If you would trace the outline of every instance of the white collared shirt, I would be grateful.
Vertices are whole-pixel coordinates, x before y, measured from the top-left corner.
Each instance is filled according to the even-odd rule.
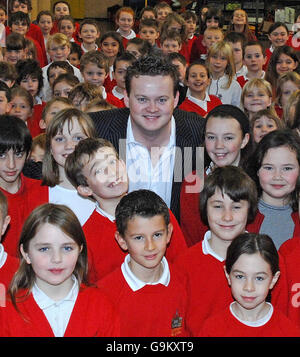
[[[246,75],[247,71],[247,66],[245,65],[243,65],[240,70],[236,72],[235,79],[240,76],[245,75]]]
[[[82,51],[85,53],[90,52],[88,51],[92,51],[91,50],[87,50],[82,42],[81,47]],[[95,44],[95,48],[93,50],[98,50],[98,46],[99,45]]]
[[[118,86],[114,86],[112,90],[112,94],[117,98],[121,100],[124,98],[124,94],[123,93],[119,93],[116,88]]]
[[[119,27],[116,32],[120,33],[122,37],[123,37],[129,40],[134,38],[136,37],[136,33],[131,29],[129,34],[126,36],[125,36],[121,33]]]
[[[127,283],[133,291],[136,291],[142,288],[147,285],[154,285],[161,284],[167,286],[169,286],[168,285],[170,281],[170,272],[169,268],[168,263],[165,257],[163,257],[161,263],[163,267],[163,271],[161,276],[158,281],[146,283],[147,282],[142,281],[135,276],[129,266],[130,256],[131,255],[127,254],[124,261],[121,266],[121,270],[124,277]]]
[[[210,98],[207,92],[206,91],[204,100],[201,100],[196,98],[192,96],[189,88],[188,88],[186,96],[188,99],[196,104],[204,110],[207,111],[207,102],[210,101]]]
[[[74,275],[72,275],[72,279],[74,282],[72,287],[68,294],[62,299],[58,301],[53,300],[46,295],[37,285],[36,283],[33,285],[32,292],[34,298],[37,304],[45,315],[52,329],[53,333],[55,337],[63,337],[66,329],[73,309],[78,295],[79,289],[78,281]]]
[[[105,211],[101,208],[98,202],[96,204],[96,211],[101,215],[107,218],[112,222],[115,222],[115,217],[111,215]]]
[[[5,263],[7,258],[7,254],[4,249],[3,245],[0,242],[0,268],[2,268]]]
[[[207,231],[204,236],[204,238],[202,242],[202,248],[203,254],[208,255],[208,254],[212,256],[221,262],[222,262],[225,260],[215,252],[214,251],[211,247],[209,241],[211,238],[211,231]]]
[[[269,310],[266,315],[261,318],[261,319],[254,321],[248,321],[240,319],[234,312],[233,309],[233,305],[237,303],[236,302],[232,302],[230,305],[230,311],[233,316],[239,321],[243,324],[250,327],[259,327],[265,325],[271,318],[273,314],[274,310],[273,305],[267,302],[266,303],[270,306]]]
[[[158,194],[165,202],[170,209],[174,167],[176,143],[175,132],[176,132],[174,116],[171,119],[171,130],[170,139],[168,145],[159,149],[161,154],[159,159],[155,166],[152,165],[151,156],[148,149],[140,143],[136,141],[133,134],[130,116],[129,116],[127,128],[126,143],[126,163],[129,180],[129,192],[140,189],[146,189],[151,190]]]

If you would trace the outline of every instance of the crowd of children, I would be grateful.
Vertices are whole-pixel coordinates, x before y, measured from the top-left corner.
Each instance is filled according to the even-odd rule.
[[[283,22],[273,22],[268,31],[268,41],[262,41],[249,25],[247,11],[235,9],[225,30],[223,11],[203,5],[200,15],[186,8],[175,11],[168,1],[157,1],[155,6],[146,6],[138,14],[132,8],[123,6],[115,14],[115,29],[103,32],[98,21],[88,18],[78,22],[72,17],[68,1],[55,1],[51,11],[42,10],[33,21],[30,16],[32,0],[8,0],[8,8],[0,6],[0,283],[7,293],[4,306],[0,305],[0,337],[7,337],[119,337],[300,337],[300,303],[298,297],[300,270],[300,54],[299,32],[291,33]],[[126,164],[110,141],[98,137],[94,122],[87,113],[129,107],[127,69],[148,55],[160,57],[177,72],[176,110],[196,113],[203,122],[204,175],[193,169],[183,179],[180,195],[180,217],[176,218],[169,206],[159,195],[145,187],[131,192]],[[295,22],[300,24],[300,15],[296,14]]]

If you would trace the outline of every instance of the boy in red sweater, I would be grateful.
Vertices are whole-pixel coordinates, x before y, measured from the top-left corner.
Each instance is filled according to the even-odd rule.
[[[31,197],[31,190],[40,185],[40,181],[25,177],[22,172],[25,162],[30,153],[32,140],[29,130],[24,122],[20,119],[14,116],[6,115],[0,115],[0,189],[6,197],[8,201],[8,213],[11,217],[10,224],[4,236],[3,244],[7,253],[13,256],[17,256],[17,244],[23,224],[28,214],[29,201],[32,203],[36,197]]]
[[[206,232],[203,240],[191,247],[185,252],[179,256],[175,263],[188,277],[189,295],[189,310],[187,323],[190,331],[193,336],[197,335],[204,321],[212,314],[227,307],[232,300],[231,292],[224,274],[223,267],[228,247],[235,237],[244,232],[248,220],[255,216],[257,205],[257,192],[255,183],[250,178],[241,168],[234,166],[227,166],[223,167],[216,167],[205,179],[204,186],[200,196],[200,209],[202,221],[211,229]]]
[[[115,237],[121,248],[129,253],[120,267],[98,282],[98,287],[107,294],[119,309],[121,337],[180,337],[189,336],[186,327],[186,320],[187,300],[185,280],[168,262],[164,255],[171,238],[173,226],[170,221],[169,210],[164,201],[155,193],[149,190],[138,190],[130,193],[122,198],[116,209],[116,220],[117,230]],[[167,302],[162,309],[162,301]]]
[[[0,284],[1,288],[4,285],[6,291],[14,274],[18,269],[19,263],[18,259],[7,254],[4,249],[3,245],[0,242]],[[10,222],[11,218],[8,214],[8,207],[7,200],[4,194],[0,190],[0,237],[3,236]],[[1,297],[0,299],[0,306],[1,304]]]
[[[66,174],[74,186],[82,196],[93,198],[96,202],[96,208],[88,220],[83,227],[87,242],[89,252],[90,280],[95,282],[121,265],[125,257],[125,253],[119,246],[115,240],[115,233],[116,229],[115,218],[115,210],[121,198],[127,194],[128,188],[128,179],[124,162],[118,158],[118,155],[113,145],[108,140],[88,138],[79,142],[72,154],[68,156],[65,165]],[[170,211],[171,221],[174,227],[172,238],[172,242],[169,246],[167,252],[167,258],[172,261],[179,253],[187,248],[184,238],[178,223],[174,215]]]
[[[111,91],[107,93],[107,102],[113,105],[118,108],[124,108],[125,106],[124,102],[125,84],[125,79],[127,68],[133,64],[137,59],[131,54],[126,52],[121,55],[117,57],[114,63],[113,68],[113,77],[116,81],[116,84]]]

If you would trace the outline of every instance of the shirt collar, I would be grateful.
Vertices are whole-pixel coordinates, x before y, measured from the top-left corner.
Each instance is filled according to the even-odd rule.
[[[225,261],[224,260],[223,258],[218,255],[218,254],[214,252],[210,245],[209,241],[211,238],[211,231],[207,231],[204,236],[204,238],[202,242],[202,249],[204,254],[206,255],[210,255],[212,256],[221,262]]]
[[[130,254],[126,255],[126,256],[121,268],[122,273],[127,283],[133,291],[136,291],[142,288],[147,285],[154,285],[161,284],[167,287],[170,281],[170,272],[169,268],[168,263],[165,257],[164,256],[161,262],[163,266],[163,272],[159,280],[155,282],[147,283],[137,278],[132,272],[128,264],[130,260]]]
[[[121,100],[124,98],[124,94],[120,93],[116,90],[116,86],[114,86],[112,90],[112,94],[116,97]]]
[[[115,222],[115,217],[104,211],[100,206],[98,202],[96,204],[96,211],[103,216],[107,218],[112,222]]]
[[[2,267],[5,263],[7,258],[7,254],[4,249],[3,245],[0,242],[0,268],[2,268]]]
[[[35,282],[32,289],[32,293],[35,300],[39,307],[43,310],[50,307],[54,305],[57,305],[62,303],[65,301],[75,301],[77,297],[79,289],[78,282],[75,276],[73,275],[72,274],[73,285],[71,289],[67,295],[62,299],[58,301],[56,301],[47,296],[37,285]]]
[[[198,103],[210,101],[210,98],[208,93],[206,91],[205,95],[205,98],[202,100],[196,98],[192,96],[189,87],[187,91],[186,97],[193,102]]]

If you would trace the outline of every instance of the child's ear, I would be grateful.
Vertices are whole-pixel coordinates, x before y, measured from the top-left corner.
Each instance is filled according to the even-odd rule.
[[[272,289],[278,280],[280,275],[280,271],[277,271],[274,275],[271,282],[270,289]]]
[[[226,278],[228,282],[228,285],[231,286],[231,282],[230,277],[226,270],[226,266],[224,265],[223,267]]]
[[[42,118],[39,122],[39,125],[40,129],[45,130],[46,128],[46,123]]]
[[[169,223],[167,229],[168,229],[167,236],[167,243],[169,243],[171,239],[173,231],[173,224],[171,223]]]
[[[127,244],[125,240],[120,234],[117,230],[115,233],[115,238],[120,247],[125,251],[129,250],[128,249],[128,248]]]
[[[129,108],[129,97],[126,90],[125,89],[124,96],[124,103],[127,108]]]
[[[21,244],[20,247],[20,251],[23,257],[27,264],[31,264],[31,261],[29,257],[28,253],[25,252],[23,248],[23,244]]]
[[[250,134],[248,133],[246,133],[242,141],[241,149],[243,149],[248,143],[250,138]]]
[[[93,195],[93,191],[91,190],[89,186],[87,186],[79,185],[77,188],[78,193],[82,196],[84,197],[88,197]]]
[[[3,223],[2,227],[1,236],[3,236],[7,228],[7,227],[9,224],[11,220],[11,217],[8,215],[7,215],[4,220]]]

